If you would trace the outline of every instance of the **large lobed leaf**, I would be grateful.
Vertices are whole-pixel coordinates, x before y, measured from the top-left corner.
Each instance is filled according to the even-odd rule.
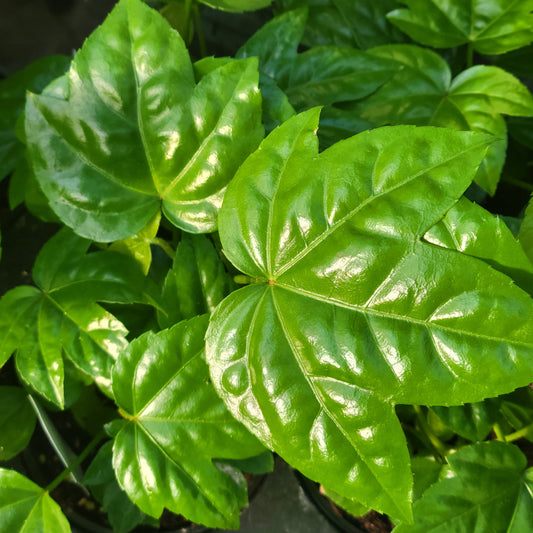
[[[243,475],[228,464],[214,464],[213,459],[244,459],[261,453],[264,448],[228,411],[211,384],[204,356],[204,336],[209,318],[205,315],[178,324],[157,334],[148,333],[136,338],[120,356],[113,370],[113,393],[126,421],[116,436],[113,449],[113,463],[119,483],[134,503],[144,512],[158,518],[165,507],[197,523],[202,523],[211,527],[238,528],[240,508],[247,504],[246,485]]]
[[[386,18],[416,41],[427,46],[438,48],[447,48],[471,43],[478,52],[485,54],[501,54],[527,45],[533,41],[533,0],[401,0],[407,7],[390,12]]]
[[[263,135],[256,59],[234,61],[210,73],[196,85],[189,55],[182,40],[161,15],[138,0],[121,0],[103,23],[87,40],[74,59],[68,74],[57,80],[39,96],[30,94],[26,108],[26,132],[29,152],[37,178],[53,209],[62,221],[82,236],[98,241],[114,241],[137,234],[160,209],[173,224],[185,230],[197,233],[216,230],[216,216],[227,184],[242,161],[256,147]]]
[[[67,520],[57,503],[51,498],[49,494],[24,476],[16,471],[0,468],[0,530],[11,533],[70,533],[71,529]]]
[[[65,357],[84,373],[94,379],[105,391],[110,389],[111,367],[119,352],[125,347],[127,331],[123,324],[95,302],[155,304],[155,289],[132,258],[116,252],[106,251],[87,253],[90,242],[75,235],[65,227],[44,245],[37,258],[33,270],[33,279],[37,286],[19,286],[6,293],[0,301],[0,365],[16,351],[16,364],[20,377],[48,400],[60,407],[64,406]]]
[[[448,456],[448,462],[451,468],[449,474],[430,487],[414,505],[415,525],[400,525],[394,530],[398,533],[461,533],[480,532],[507,533],[524,533],[533,529],[533,470],[527,467],[527,459],[515,445],[494,441],[490,441],[466,447]]]
[[[308,476],[321,482],[325,488],[401,519],[409,521],[412,482],[406,443],[393,404],[451,405],[477,401],[528,383],[533,375],[533,330],[531,319],[533,301],[508,278],[477,259],[422,242],[421,238],[453,205],[469,185],[491,141],[486,136],[438,128],[392,127],[366,132],[339,143],[318,155],[316,132],[319,112],[312,110],[295,117],[270,134],[257,152],[247,159],[229,188],[218,220],[225,256],[257,283],[231,293],[214,312],[207,335],[207,355],[214,385],[234,415],[267,445]]]

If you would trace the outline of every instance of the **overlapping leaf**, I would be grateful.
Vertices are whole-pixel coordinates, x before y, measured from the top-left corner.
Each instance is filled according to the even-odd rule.
[[[510,74],[496,67],[476,66],[466,70],[452,80],[449,65],[437,54],[413,45],[389,45],[372,49],[367,53],[396,63],[396,74],[386,83],[367,99],[355,103],[344,113],[366,122],[368,127],[396,124],[430,125],[447,127],[459,130],[468,130],[491,134],[501,140],[492,145],[476,177],[476,182],[492,195],[496,188],[505,159],[507,132],[501,114],[524,116],[531,116],[533,112],[533,99],[528,89]]]
[[[429,488],[414,507],[415,521],[414,525],[399,525],[396,529],[397,533],[418,533],[441,532],[452,533],[482,531],[490,531],[496,533],[523,533],[533,528],[533,469],[527,469],[527,459],[515,445],[494,441],[468,446],[448,456],[448,461],[451,468],[450,474]]]
[[[213,8],[231,12],[254,11],[266,7],[271,4],[273,0],[199,0],[200,2]]]
[[[401,0],[407,7],[390,12],[387,18],[416,41],[427,46],[438,48],[446,48],[470,44],[479,52],[485,54],[501,54],[527,45],[533,41],[533,0],[474,0],[467,2],[463,0]]]
[[[421,237],[445,214],[469,185],[490,141],[485,136],[439,128],[394,127],[370,131],[341,142],[318,155],[316,109],[295,117],[270,134],[257,152],[248,158],[229,188],[220,213],[220,233],[226,256],[246,275],[263,281],[231,293],[214,312],[207,335],[207,355],[214,384],[233,414],[264,442],[308,476],[321,482],[326,488],[397,517],[409,521],[412,483],[405,440],[392,405],[396,404],[450,405],[477,401],[525,384],[533,375],[533,327],[530,319],[533,301],[508,278],[477,259],[422,242]]]
[[[70,533],[71,529],[67,520],[57,503],[45,491],[21,474],[15,471],[1,468],[0,473],[0,529],[5,532],[22,533],[31,533],[35,532],[48,533]]]
[[[204,357],[204,336],[208,321],[207,315],[182,322],[157,334],[148,333],[134,340],[120,356],[113,370],[113,391],[118,405],[127,420],[116,436],[113,451],[113,462],[118,481],[134,503],[147,514],[158,518],[165,507],[195,522],[222,528],[238,528],[240,508],[246,505],[246,484],[241,473],[228,465],[214,464],[213,459],[242,459],[259,454],[263,449],[259,442],[238,422],[231,416],[211,385]]]
[[[68,74],[54,82],[41,96],[29,95],[26,108],[26,131],[29,151],[36,176],[53,209],[62,221],[81,235],[97,241],[114,241],[136,234],[160,209],[174,225],[191,232],[207,232],[216,229],[216,216],[227,184],[242,161],[257,145],[262,137],[261,107],[256,60],[234,61],[206,76],[196,85],[190,58],[182,40],[161,15],[138,0],[121,0],[101,26],[90,36],[75,57]]]
[[[215,308],[235,287],[214,247],[207,237],[199,235],[191,235],[183,234],[177,249],[173,264],[166,277],[163,289],[162,310],[158,314],[158,320],[161,328],[167,328],[185,319],[189,319],[205,313],[211,313]]]
[[[16,73],[7,79],[0,82],[0,179],[2,179],[16,168],[24,158],[24,145],[16,138],[15,127],[17,121],[23,110],[26,97],[26,91],[41,92],[50,81],[64,73],[68,66],[70,61],[69,57],[57,55],[39,59],[24,69]]]
[[[112,365],[118,353],[126,344],[127,329],[112,315],[95,302],[126,303],[137,302],[155,304],[155,291],[150,282],[142,273],[133,259],[115,252],[103,251],[86,254],[90,242],[75,235],[66,227],[50,240],[39,253],[33,271],[33,279],[37,286],[20,286],[6,293],[0,302],[0,363],[4,364],[11,354],[16,351],[16,365],[22,379],[50,401],[61,407],[64,403],[64,385],[65,371],[63,357],[67,357],[76,367],[95,379],[98,384],[105,389],[109,389]]]
[[[533,262],[533,202],[531,199],[526,210],[524,218],[522,224],[520,228],[519,236],[519,240],[523,248],[529,259]]]
[[[297,109],[304,109],[317,105],[323,105],[362,98],[372,93],[393,75],[396,68],[395,63],[385,59],[370,56],[363,52],[352,48],[333,46],[319,46],[298,54],[298,46],[302,37],[307,17],[307,9],[298,9],[279,15],[260,29],[238,52],[237,57],[246,57],[257,56],[259,60],[259,68],[262,74],[261,83],[262,87],[277,84],[287,96],[290,103]]]

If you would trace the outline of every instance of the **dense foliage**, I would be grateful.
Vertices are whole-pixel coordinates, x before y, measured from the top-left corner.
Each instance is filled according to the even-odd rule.
[[[533,79],[533,2],[493,0],[362,0],[202,1],[207,6],[232,12],[267,8],[272,18],[230,57],[193,57],[191,50],[205,51],[198,3],[185,0],[150,6],[138,0],[121,0],[73,57],[46,57],[0,83],[0,178],[9,178],[9,205],[58,226],[35,260],[30,283],[9,289],[0,299],[0,363],[6,377],[0,387],[0,460],[8,461],[25,450],[39,420],[66,469],[43,489],[12,468],[0,468],[0,530],[5,531],[70,531],[69,523],[49,493],[69,476],[100,502],[114,531],[127,533],[141,523],[155,526],[165,509],[213,528],[238,528],[240,510],[248,504],[246,474],[272,470],[272,451],[319,484],[335,502],[358,515],[372,509],[389,515],[399,533],[489,531],[517,533],[533,530],[533,458],[524,443],[533,439],[533,206],[528,200],[532,190],[533,98],[528,85]],[[76,456],[54,426],[54,413],[68,409],[89,434],[85,449]]]

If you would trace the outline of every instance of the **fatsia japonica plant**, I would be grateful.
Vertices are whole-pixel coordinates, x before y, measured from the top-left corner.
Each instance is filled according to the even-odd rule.
[[[209,55],[200,17],[208,8],[187,0],[147,5],[139,0],[121,0],[72,57],[45,57],[0,83],[0,170],[10,214],[1,230],[14,236],[29,213],[52,228],[23,284],[8,286],[0,302],[0,461],[12,461],[0,468],[0,531],[70,531],[71,514],[60,490],[68,481],[99,503],[114,531],[127,532],[139,526],[168,529],[174,525],[170,513],[212,528],[238,528],[240,511],[248,505],[249,474],[263,474],[273,469],[272,451],[314,482],[339,506],[359,516],[372,509],[387,515],[399,533],[492,531],[522,533],[533,529],[533,389],[533,203],[527,203],[533,187],[533,98],[527,84],[533,80],[533,3],[528,1],[361,0],[205,1],[207,7],[235,12],[265,8],[270,20],[226,57]],[[38,483],[29,457],[45,454],[33,432],[38,421],[64,468]]]

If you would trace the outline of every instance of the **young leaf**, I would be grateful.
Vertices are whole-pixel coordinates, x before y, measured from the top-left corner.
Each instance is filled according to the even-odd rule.
[[[182,322],[157,334],[147,333],[134,340],[120,356],[113,370],[113,392],[123,415],[129,421],[116,434],[113,450],[113,462],[118,481],[133,502],[148,515],[159,517],[165,507],[197,523],[202,523],[210,527],[238,528],[240,505],[246,501],[246,485],[241,474],[233,469],[227,473],[213,464],[213,459],[242,459],[254,456],[263,451],[263,447],[227,410],[210,383],[208,371],[204,358],[204,337],[209,317],[204,316]]]
[[[145,516],[131,501],[126,494],[120,487],[116,479],[112,463],[112,441],[108,441],[101,447],[85,473],[84,482],[91,490],[102,504],[103,511],[107,513],[108,520],[112,527],[114,533],[127,533],[133,529],[143,521]]]
[[[111,367],[118,353],[125,347],[127,330],[118,320],[96,303],[97,301],[115,303],[155,303],[155,289],[131,258],[119,253],[107,251],[87,253],[90,242],[75,235],[65,227],[44,245],[36,260],[33,271],[33,278],[38,288],[26,286],[20,286],[6,293],[0,302],[0,360],[2,364],[16,351],[16,365],[22,379],[50,401],[60,407],[64,406],[64,370],[63,357],[67,357],[79,369],[96,380],[97,385],[109,390]]]
[[[215,308],[235,287],[233,280],[227,273],[223,264],[214,247],[207,237],[200,235],[193,235],[183,234],[177,249],[172,268],[168,273],[164,283],[162,299],[162,311],[158,313],[158,320],[161,328],[167,328],[185,319],[189,319],[205,313],[211,313]]]
[[[219,217],[221,241],[231,263],[258,282],[230,294],[213,313],[207,336],[207,355],[213,383],[233,414],[267,445],[308,476],[341,495],[409,521],[411,486],[406,443],[393,404],[451,405],[477,401],[528,383],[533,372],[531,357],[533,301],[507,278],[476,259],[421,242],[421,236],[447,212],[468,186],[490,142],[485,136],[439,128],[395,127],[369,131],[337,144],[318,155],[316,109],[295,117],[270,134],[257,152],[248,158],[229,187]]]
[[[430,125],[488,133],[501,139],[490,147],[487,156],[477,174],[476,182],[488,192],[494,194],[505,159],[507,133],[505,123],[500,114],[532,116],[533,112],[533,98],[527,88],[515,77],[496,67],[476,66],[465,71],[452,80],[449,66],[440,56],[433,52],[413,45],[389,45],[372,49],[367,53],[396,63],[396,74],[386,83],[367,99],[353,104],[349,113],[375,126],[397,124]]]
[[[415,521],[414,525],[401,524],[394,530],[401,533],[456,532],[491,531],[495,533],[521,533],[532,530],[533,522],[533,499],[531,495],[533,488],[533,469],[527,469],[527,459],[515,445],[494,441],[475,444],[464,448],[448,456],[452,477],[446,476],[429,488],[414,506]]]
[[[33,434],[36,422],[36,416],[28,400],[26,392],[19,387],[3,386],[0,389],[0,461],[7,461],[22,451],[28,444]]]
[[[387,18],[414,40],[424,45],[439,48],[447,48],[470,44],[481,54],[501,54],[527,45],[533,41],[533,0],[475,0],[468,2],[461,0],[401,0],[408,8],[398,9],[388,14]]]
[[[68,67],[71,58],[64,56],[56,55],[39,59],[7,79],[0,82],[0,180],[14,170],[24,159],[24,146],[17,138],[15,134],[15,125],[23,110],[26,97],[26,91],[39,92],[54,78],[63,74]]]
[[[55,501],[51,498],[47,492],[16,471],[0,468],[0,530],[7,532],[17,532],[70,533],[71,531],[68,521]]]
[[[242,161],[258,144],[263,135],[256,60],[233,61],[207,75],[196,85],[190,58],[181,37],[169,25],[162,16],[139,0],[121,0],[104,22],[87,40],[75,57],[67,75],[59,79],[40,96],[29,95],[26,110],[26,129],[29,152],[37,178],[53,209],[62,221],[84,237],[105,242],[127,238],[139,232],[160,209],[173,224],[187,231],[208,232],[216,229],[216,217],[227,184]]]
[[[200,2],[213,8],[231,12],[253,11],[264,8],[271,4],[273,0],[199,0]]]

